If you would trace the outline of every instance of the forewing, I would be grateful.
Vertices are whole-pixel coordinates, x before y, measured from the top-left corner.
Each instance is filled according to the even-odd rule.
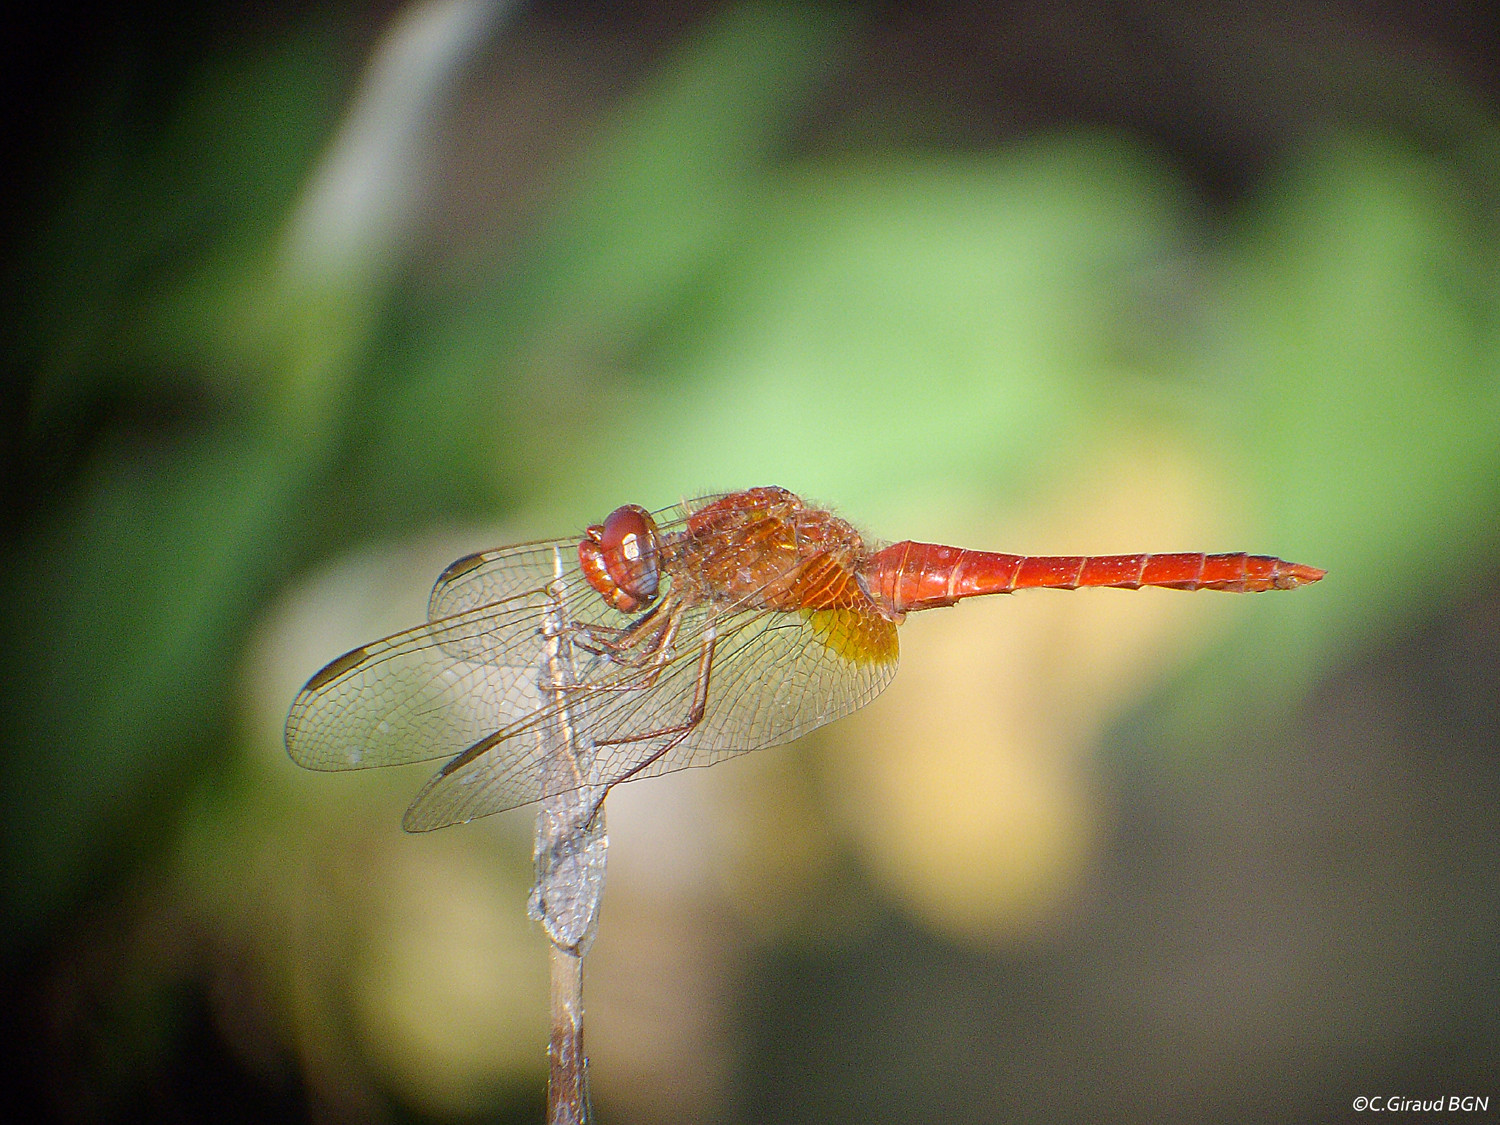
[[[587,584],[579,568],[578,549],[582,534],[572,538],[523,544],[477,552],[453,562],[440,575],[430,596],[428,618],[434,620],[504,600],[530,588],[544,586],[555,577],[554,566],[559,567],[569,594],[569,612],[592,623],[620,624],[619,614],[615,616]],[[700,498],[653,514],[660,532],[664,537],[675,533],[692,510],[706,502]]]
[[[514,602],[506,610],[487,609],[430,623],[356,649],[317,673],[296,697],[287,720],[286,743],[293,761],[311,769],[336,770],[392,765],[452,756],[507,722],[536,709],[535,675],[529,671],[529,651],[535,648],[534,610]]]
[[[520,544],[477,552],[459,559],[449,565],[437,579],[429,601],[428,620],[434,621],[543,590],[558,577],[563,578],[565,586],[581,601],[585,589],[578,567],[578,545],[580,537]]]
[[[449,600],[463,609],[343,655],[312,677],[294,701],[286,725],[286,741],[291,758],[309,769],[338,770],[402,764],[454,756],[541,708],[536,686],[544,620],[559,609],[573,622],[616,626],[629,621],[589,589],[577,570],[576,547],[570,540],[505,548],[470,557],[483,563],[464,569],[465,559],[447,568],[434,593],[433,605],[452,575],[480,574],[482,581],[452,587],[469,593]]]

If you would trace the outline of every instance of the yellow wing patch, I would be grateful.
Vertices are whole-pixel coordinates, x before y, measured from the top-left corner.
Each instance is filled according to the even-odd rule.
[[[856,664],[885,664],[894,662],[898,655],[897,629],[893,623],[876,613],[860,608],[839,608],[835,609],[806,609],[800,610],[819,641],[832,652]]]

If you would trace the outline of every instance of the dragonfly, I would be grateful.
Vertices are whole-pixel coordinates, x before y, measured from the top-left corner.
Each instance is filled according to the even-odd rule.
[[[1118,587],[1255,592],[1290,589],[1319,581],[1325,571],[1265,555],[1187,553],[1046,557],[1014,555],[908,541],[879,547],[831,511],[773,485],[706,496],[655,512],[628,503],[577,536],[479,551],[451,563],[435,582],[426,623],[347,652],[310,677],[292,705],[284,733],[291,758],[301,766],[330,772],[447,759],[408,807],[402,825],[413,833],[435,829],[581,790],[596,804],[615,784],[718,761],[794,740],[869,703],[892,681],[898,662],[897,627],[910,612],[954,605],[962,599],[1034,588]],[[558,759],[559,730],[587,752]]]

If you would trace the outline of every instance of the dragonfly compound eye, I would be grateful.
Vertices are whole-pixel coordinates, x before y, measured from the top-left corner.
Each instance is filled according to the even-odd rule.
[[[614,510],[603,524],[589,527],[588,538],[579,544],[580,563],[589,582],[614,607],[625,612],[632,612],[650,603],[658,592],[657,531],[650,514],[637,505],[627,505]]]

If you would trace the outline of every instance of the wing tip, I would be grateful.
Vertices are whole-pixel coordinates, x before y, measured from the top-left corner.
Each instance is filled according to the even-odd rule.
[[[317,691],[364,661],[369,653],[371,645],[364,645],[347,652],[331,661],[311,676],[300,692],[294,705],[308,695]]]

